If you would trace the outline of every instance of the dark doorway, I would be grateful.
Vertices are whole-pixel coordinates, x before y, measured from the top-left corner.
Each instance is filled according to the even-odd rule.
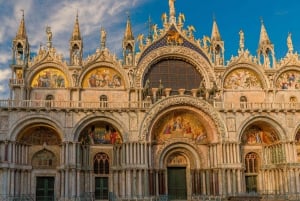
[[[95,180],[95,199],[98,200],[108,200],[108,194],[109,196],[108,189],[108,177],[96,177]]]
[[[168,170],[168,190],[169,200],[186,200],[187,198],[187,194],[186,175],[186,168],[184,167],[169,167]]]
[[[54,177],[37,177],[36,182],[36,201],[53,201],[54,199],[54,181],[55,181]]]

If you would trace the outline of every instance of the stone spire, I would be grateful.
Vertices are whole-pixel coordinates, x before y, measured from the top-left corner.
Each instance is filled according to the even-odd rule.
[[[222,41],[222,40],[218,27],[216,20],[214,18],[213,22],[213,26],[212,29],[211,38],[212,42],[213,40],[216,41]]]
[[[80,28],[79,25],[78,14],[77,12],[76,19],[74,26],[72,35],[71,40],[81,40]]]
[[[123,43],[123,52],[124,64],[128,66],[130,66],[134,64],[134,56],[135,46],[135,42],[132,30],[131,23],[129,15],[128,16],[126,26],[124,34]]]
[[[26,64],[29,58],[29,44],[27,35],[26,30],[25,23],[24,10],[22,10],[22,17],[21,21],[19,25],[18,32],[17,30],[16,36],[13,41],[13,62],[16,64],[21,65]]]
[[[214,18],[213,23],[211,37],[211,48],[210,53],[211,51],[211,57],[212,61],[215,65],[216,66],[225,64],[224,63],[224,40],[223,42],[218,28],[218,26],[216,21]]]
[[[72,34],[70,41],[70,64],[76,66],[81,65],[82,61],[83,49],[83,44],[81,36],[79,23],[78,16],[78,11],[76,17],[76,18]]]
[[[132,28],[131,23],[129,15],[127,19],[126,27],[124,35],[124,41],[130,40],[134,40],[133,31],[132,33]]]
[[[24,10],[22,10],[22,17],[19,27],[18,31],[15,38],[17,40],[22,39],[26,39],[27,41],[27,36],[25,24],[24,14]]]
[[[264,23],[262,19],[261,21],[261,28],[260,35],[259,44],[257,52],[258,54],[258,58],[259,64],[260,64],[267,68],[271,68],[271,67],[275,68],[276,63],[275,58],[274,46],[271,42],[269,38],[268,34],[264,25]]]
[[[271,42],[267,33],[266,29],[264,25],[263,20],[261,20],[261,29],[260,34],[259,45],[262,45],[271,44]]]

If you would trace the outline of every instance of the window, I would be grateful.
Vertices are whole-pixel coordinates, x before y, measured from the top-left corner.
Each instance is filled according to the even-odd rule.
[[[249,193],[257,192],[257,185],[258,167],[258,160],[259,158],[257,154],[252,152],[250,153],[248,153],[245,157],[245,175],[246,187],[246,191]]]
[[[109,174],[109,158],[107,154],[103,153],[98,153],[94,158],[94,173],[97,174]]]
[[[49,107],[53,106],[53,104],[54,96],[52,95],[47,95],[46,98],[45,104],[46,102],[45,106],[47,107]]]
[[[104,108],[108,107],[108,104],[107,103],[108,99],[106,95],[101,95],[100,98],[100,107],[104,107]]]
[[[242,96],[240,98],[240,104],[241,108],[247,108],[247,98],[248,97]]]
[[[178,89],[182,88],[187,90],[186,91],[193,89],[198,89],[202,80],[203,80],[203,76],[199,72],[194,66],[194,65],[183,60],[173,58],[171,59],[164,59],[152,65],[147,73],[144,78],[143,85],[144,88],[148,79],[149,83],[147,87],[148,89],[154,88],[160,88],[160,85],[163,85],[164,88],[171,88],[172,90],[169,95],[178,95]]]
[[[103,153],[97,153],[94,158],[94,173],[98,176],[96,177],[95,178],[95,199],[98,200],[107,200],[108,198],[108,194],[109,190],[108,186],[109,166],[109,158],[107,154]]]

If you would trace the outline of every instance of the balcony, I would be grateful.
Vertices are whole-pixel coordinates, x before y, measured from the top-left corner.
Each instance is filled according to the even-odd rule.
[[[268,112],[275,111],[273,112],[280,111],[296,111],[300,110],[300,103],[290,102],[259,102],[261,103],[253,102],[244,102],[237,104],[226,102],[214,102],[213,104],[214,108],[218,109],[220,111],[246,111],[250,112],[257,111],[264,111]]]
[[[0,108],[5,109],[12,110],[12,109],[41,110],[87,110],[98,111],[96,110],[103,111],[111,111],[134,110],[139,109],[143,110],[150,107],[151,103],[146,101],[134,102],[118,102],[102,101],[96,102],[74,101],[64,101],[44,100],[0,100]]]
[[[10,79],[10,86],[24,86],[24,79]]]
[[[149,109],[152,105],[151,99],[144,101],[121,102],[101,101],[96,102],[74,101],[66,101],[44,100],[0,100],[0,109],[21,109],[46,110],[90,110],[109,111],[132,110],[137,110],[135,109],[144,110]],[[300,111],[300,103],[287,103],[283,102],[277,103],[276,102],[270,103],[249,103],[251,102],[237,104],[225,102],[212,102],[212,106],[217,110],[221,112],[255,112],[259,111],[270,112],[288,111],[293,112]]]

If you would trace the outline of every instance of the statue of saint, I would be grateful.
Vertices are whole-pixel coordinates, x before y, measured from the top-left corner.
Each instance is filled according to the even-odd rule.
[[[51,27],[47,26],[46,28],[47,40],[49,42],[53,41],[52,40],[52,36]]]
[[[174,3],[175,5],[175,0],[169,0],[170,15],[170,17],[175,17],[175,6]]]
[[[101,49],[104,49],[106,45],[105,46],[106,42],[106,32],[104,28],[101,28],[100,34],[101,40]]]
[[[244,50],[244,33],[241,29],[239,33],[240,37],[240,43],[239,41],[240,50]]]

